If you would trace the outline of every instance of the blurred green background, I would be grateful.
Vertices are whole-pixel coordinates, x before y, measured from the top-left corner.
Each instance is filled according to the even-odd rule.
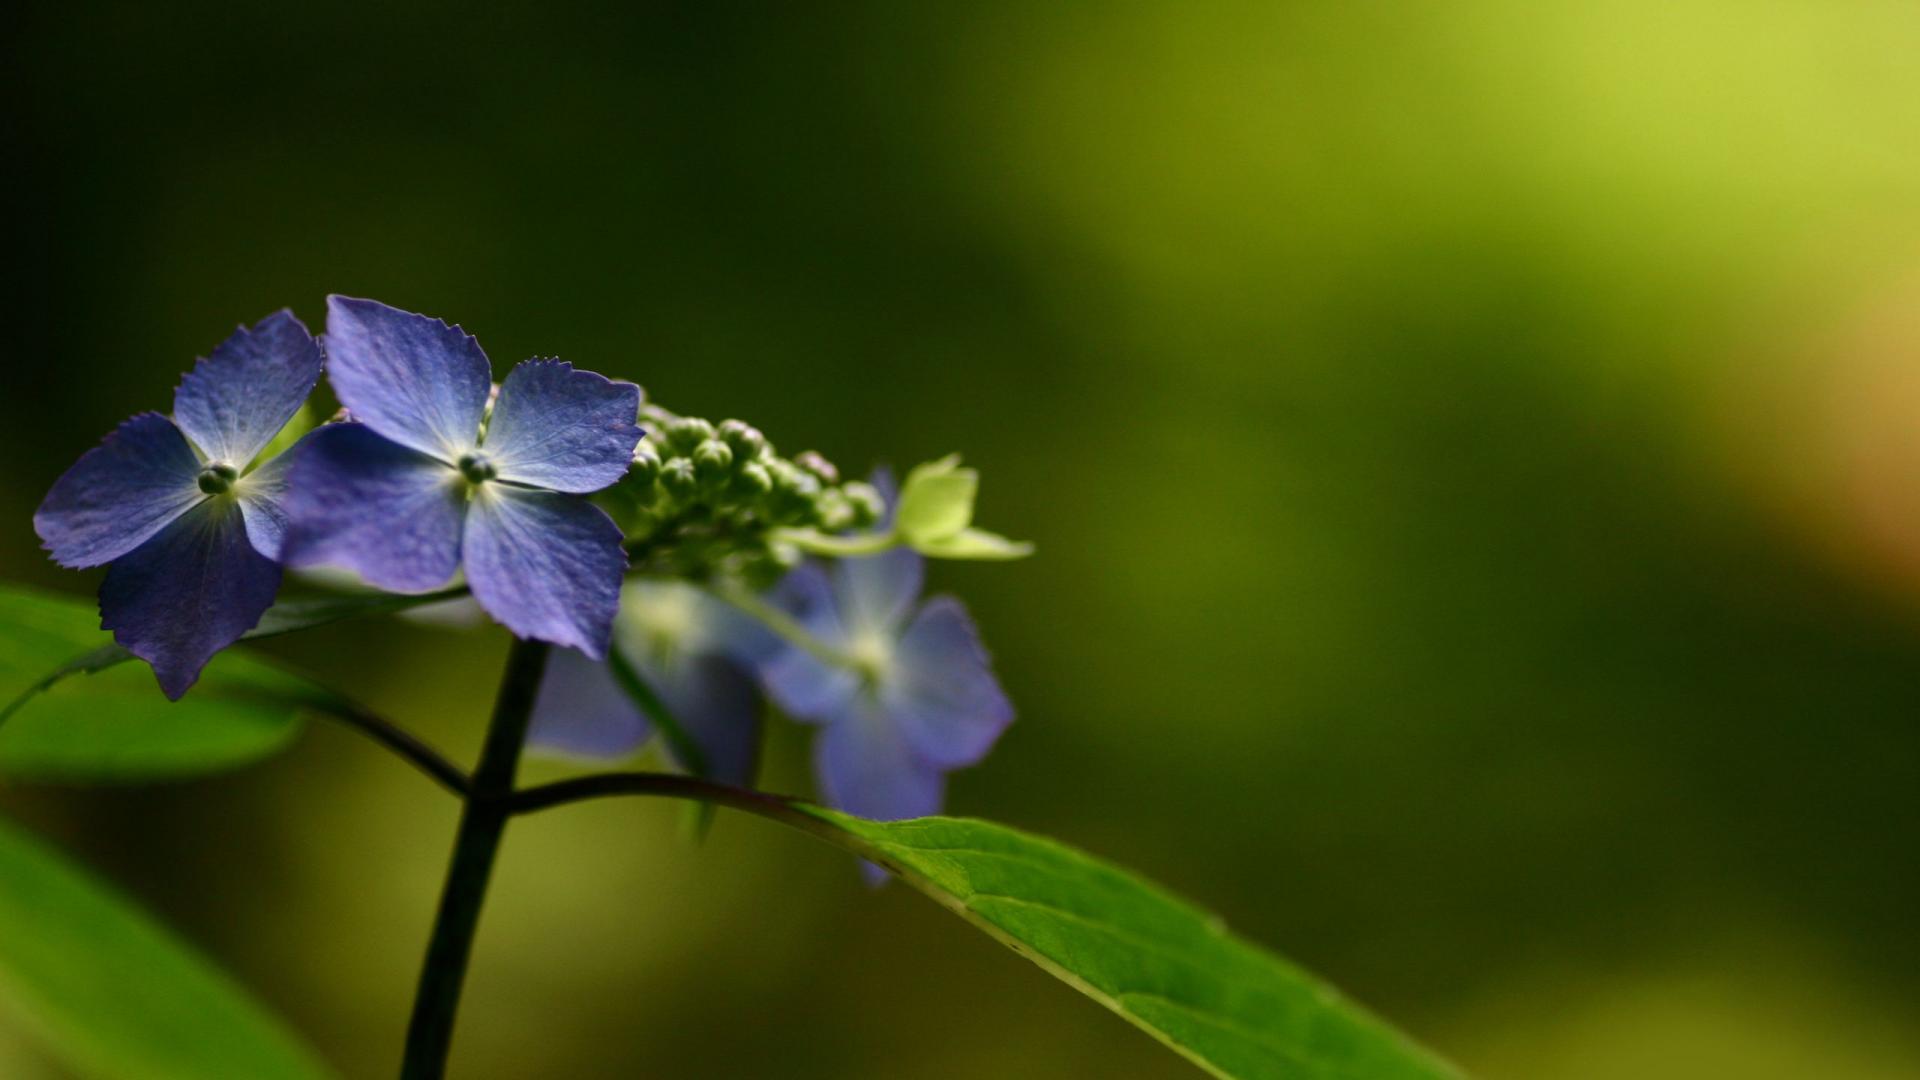
[[[1074,841],[1208,903],[1246,934],[1317,969],[1486,1078],[1920,1077],[1920,10],[1906,3],[1511,3],[514,6],[32,4],[12,14],[6,68],[15,243],[0,507],[6,578],[81,593],[95,582],[44,561],[28,517],[57,473],[128,413],[166,406],[177,375],[239,323],[287,304],[317,328],[330,290],[460,319],[504,366],[537,352],[634,379],[673,409],[752,420],[788,451],[814,445],[851,470],[961,450],[985,472],[982,524],[1040,544],[1031,562],[935,569],[974,609],[1021,715],[991,762],[956,779],[950,806]],[[769,824],[725,816],[703,849],[679,843],[675,805],[614,800],[517,823],[485,918],[453,1063],[457,1077],[1176,1077],[1189,1066],[905,889],[868,893],[840,856]],[[7,789],[0,802],[154,907],[273,1002],[350,1076],[391,1073],[456,813],[440,791],[349,735],[322,726],[269,765],[213,781],[139,789]],[[274,646],[464,756],[475,750],[505,639],[404,625],[328,629]],[[0,1075],[59,1076],[0,1014]],[[806,788],[803,732],[777,733],[769,787]]]

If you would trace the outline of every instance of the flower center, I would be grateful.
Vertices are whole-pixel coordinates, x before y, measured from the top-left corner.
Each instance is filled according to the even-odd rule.
[[[227,462],[215,461],[207,464],[197,476],[197,484],[201,491],[209,495],[217,495],[227,493],[232,487],[238,476],[238,470]]]
[[[878,682],[890,664],[892,655],[892,643],[886,635],[881,633],[864,633],[855,637],[848,645],[846,653],[864,679],[870,682]]]
[[[457,464],[457,468],[470,484],[478,485],[497,476],[497,470],[489,460],[482,454],[475,452],[462,455]]]

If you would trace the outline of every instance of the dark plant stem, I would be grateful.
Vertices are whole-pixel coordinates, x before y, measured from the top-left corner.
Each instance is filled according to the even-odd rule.
[[[484,745],[465,804],[415,1000],[403,1061],[402,1080],[437,1080],[445,1075],[455,1016],[490,875],[511,809],[510,798],[532,707],[548,655],[548,644],[517,639],[509,656]]]
[[[408,762],[452,793],[463,798],[469,795],[473,783],[466,774],[418,737],[351,701],[331,694],[308,705],[312,710],[370,738]]]

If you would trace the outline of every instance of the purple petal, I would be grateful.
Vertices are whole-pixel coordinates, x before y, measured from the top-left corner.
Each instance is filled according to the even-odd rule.
[[[320,348],[302,323],[290,312],[282,309],[251,328],[241,327],[183,378],[175,393],[174,416],[180,427],[206,458],[243,469],[302,406],[320,376],[322,364]]]
[[[835,565],[834,588],[843,622],[851,633],[895,633],[921,590],[924,560],[917,552],[903,547],[872,556],[842,559]]]
[[[490,387],[490,364],[475,339],[442,320],[402,311],[375,301],[331,296],[325,341],[329,378],[340,400],[354,417],[390,440],[452,464],[475,447]]]
[[[633,700],[619,686],[606,665],[569,648],[552,652],[532,712],[529,740],[532,745],[572,756],[599,759],[622,758],[634,753],[651,734],[650,726]]]
[[[281,576],[280,566],[258,552],[248,538],[240,510],[230,497],[210,498],[183,515],[147,543],[112,563],[100,589],[102,628],[112,631],[116,642],[150,663],[166,696],[178,700],[196,680],[209,659],[254,626],[273,601]]]
[[[823,798],[830,806],[873,820],[894,820],[938,814],[944,797],[945,779],[940,771],[918,759],[897,729],[872,702],[863,701],[821,732],[815,744],[815,764]]]
[[[990,662],[964,606],[951,597],[936,597],[922,608],[894,648],[883,695],[889,715],[922,761],[946,770],[974,764],[984,757],[1013,718],[1012,707],[991,671]]]
[[[681,727],[705,755],[708,775],[732,784],[750,784],[757,770],[762,720],[762,700],[753,676],[732,660],[713,654],[682,655],[667,665],[636,663]]]
[[[326,424],[303,439],[290,469],[290,488],[282,503],[288,522],[281,555],[289,566],[331,565],[351,569],[376,587],[397,592],[424,592],[446,584],[460,565],[463,521],[467,511],[465,483],[458,472],[438,460],[389,441],[360,423]]]
[[[475,597],[493,617],[518,635],[576,648],[597,660],[605,657],[626,564],[621,530],[603,511],[578,496],[518,488],[490,481],[479,488],[472,499],[464,539],[466,571]]]
[[[770,696],[784,711],[796,719],[818,723],[829,721],[849,709],[861,686],[858,675],[845,667],[824,662],[806,650],[789,644],[760,663],[760,674]],[[787,574],[776,594],[776,602],[793,614],[809,633],[832,648],[844,646],[848,635],[841,624],[824,571],[811,562]]]
[[[558,491],[585,494],[608,486],[624,476],[641,433],[635,422],[640,399],[638,386],[614,382],[593,372],[575,370],[569,363],[555,360],[530,360],[517,365],[504,381],[484,439],[485,453],[502,479]]]
[[[74,569],[108,563],[143,544],[205,496],[195,482],[201,465],[187,439],[171,421],[158,413],[144,413],[127,420],[93,449],[82,455],[55,483],[34,516],[34,528],[57,563]]]
[[[280,560],[288,519],[285,503],[290,488],[292,465],[304,444],[304,440],[261,464],[237,480],[232,491],[238,496],[250,540],[260,553],[276,561]]]

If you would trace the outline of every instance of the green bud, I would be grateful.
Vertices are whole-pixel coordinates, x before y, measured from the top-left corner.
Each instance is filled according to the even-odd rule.
[[[737,469],[734,479],[734,489],[740,493],[750,497],[762,496],[773,490],[774,482],[770,472],[764,464],[756,461],[751,461]]]
[[[712,486],[729,477],[734,459],[733,452],[727,444],[717,439],[709,439],[699,444],[694,451],[691,459],[700,483]]]
[[[658,481],[661,487],[676,498],[685,498],[697,492],[698,485],[693,462],[685,458],[676,458],[664,463],[660,469]]]
[[[913,468],[901,489],[895,522],[896,533],[916,547],[957,534],[971,525],[978,484],[977,471],[960,467],[958,454]]]
[[[751,462],[768,453],[770,449],[767,439],[759,430],[737,419],[728,419],[718,425],[717,434],[731,449],[736,461]]]
[[[814,502],[821,490],[818,478],[789,462],[776,459],[765,464],[773,481],[773,489],[766,499],[766,512],[776,523],[788,525],[809,524],[814,516]]]
[[[803,553],[791,545],[777,543],[741,554],[735,565],[734,573],[749,589],[758,592],[772,587],[803,561]]]
[[[851,527],[864,529],[874,526],[885,514],[885,502],[878,490],[868,483],[855,481],[843,485],[840,489],[852,510],[854,518]]]
[[[840,532],[853,526],[855,519],[855,510],[840,489],[830,488],[822,491],[814,503],[815,517],[820,528],[828,532]]]
[[[628,477],[631,482],[643,488],[651,486],[659,476],[662,463],[652,446],[643,438],[634,451]]]
[[[673,419],[664,429],[666,442],[671,449],[682,454],[692,453],[700,444],[714,437],[715,433],[713,426],[707,420],[691,417]]]
[[[838,470],[830,461],[816,451],[808,450],[795,456],[794,463],[814,476],[823,484],[837,484],[839,480]]]

